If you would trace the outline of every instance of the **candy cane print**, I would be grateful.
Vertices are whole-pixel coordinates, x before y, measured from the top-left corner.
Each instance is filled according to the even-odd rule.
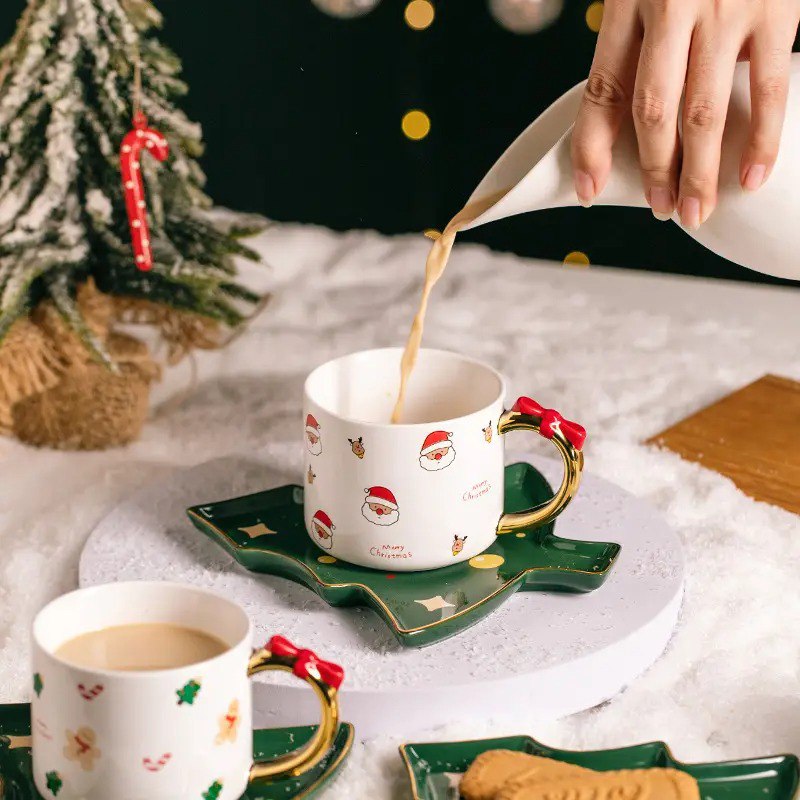
[[[81,683],[77,687],[80,694],[84,700],[91,701],[100,695],[104,691],[104,687],[99,684],[89,687]]]
[[[36,730],[45,740],[52,741],[54,737],[50,732],[48,727],[46,723],[40,718],[36,718],[35,722]]]
[[[164,753],[159,759],[155,761],[147,757],[143,758],[142,762],[145,769],[151,772],[157,772],[163,769],[168,764],[171,759],[172,755],[171,753]]]
[[[120,166],[134,254],[137,267],[143,271],[151,271],[153,263],[149,230],[147,219],[144,185],[141,170],[141,156],[143,148],[161,163],[168,157],[169,149],[167,141],[161,133],[148,127],[147,118],[139,110],[134,116],[134,129],[127,134],[123,140],[120,153]]]

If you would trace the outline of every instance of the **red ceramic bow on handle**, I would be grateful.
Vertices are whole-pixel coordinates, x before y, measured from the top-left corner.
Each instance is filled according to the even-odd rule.
[[[292,668],[294,674],[298,677],[305,679],[312,676],[339,690],[344,678],[344,671],[341,666],[319,659],[313,651],[305,649],[299,649],[282,636],[273,636],[267,647],[275,656],[294,661]]]
[[[248,670],[250,676],[269,670],[280,670],[290,672],[311,685],[320,700],[322,711],[322,720],[315,734],[305,747],[274,760],[255,763],[251,770],[250,781],[273,781],[298,776],[315,767],[331,751],[339,726],[339,714],[338,691],[344,679],[344,670],[339,666],[321,659],[311,650],[299,648],[281,636],[273,636],[265,649],[255,651],[250,659]]]
[[[531,509],[514,513],[507,513],[502,516],[496,532],[502,534],[540,526],[551,522],[564,510],[576,493],[579,485],[584,462],[582,450],[586,437],[586,430],[579,424],[563,417],[559,412],[544,407],[529,397],[520,397],[510,411],[503,412],[498,424],[498,430],[501,435],[514,430],[531,430],[552,441],[561,453],[565,468],[564,478],[560,487],[553,498]]]

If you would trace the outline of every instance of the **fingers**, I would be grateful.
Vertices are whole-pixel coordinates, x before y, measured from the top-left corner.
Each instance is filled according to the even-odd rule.
[[[678,119],[691,41],[693,17],[673,3],[663,3],[655,6],[644,20],[645,31],[639,61],[632,101],[632,111],[638,142],[643,183],[646,197],[656,217],[664,221],[672,216],[677,200],[679,152]]]
[[[768,21],[753,37],[750,46],[751,131],[747,145],[743,153],[740,168],[740,183],[745,190],[754,191],[760,188],[769,176],[778,154],[788,93],[793,34],[797,27],[796,21],[779,18]]]
[[[701,22],[694,31],[689,60],[683,115],[683,159],[680,178],[678,208],[683,226],[692,230],[697,229],[708,217],[716,204],[721,144],[736,62],[743,36],[736,36],[717,20],[711,24]]]
[[[629,111],[641,38],[641,31],[634,3],[629,0],[606,0],[602,27],[599,35],[593,63],[581,106],[574,128],[571,144],[575,189],[580,203],[587,207],[603,189],[611,171],[612,149],[623,119]]]

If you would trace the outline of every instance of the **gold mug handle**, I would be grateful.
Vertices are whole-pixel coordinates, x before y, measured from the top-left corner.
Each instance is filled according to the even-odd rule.
[[[518,512],[502,514],[497,527],[497,534],[504,534],[547,524],[556,518],[567,506],[578,490],[584,463],[582,449],[586,436],[586,431],[582,426],[566,419],[554,409],[546,409],[529,397],[520,397],[511,410],[505,411],[498,422],[498,431],[500,435],[517,430],[531,430],[552,441],[561,453],[565,468],[563,482],[553,498],[533,508]]]
[[[249,782],[290,778],[296,778],[318,765],[332,747],[339,727],[339,713],[338,690],[344,678],[344,671],[340,666],[320,660],[311,650],[297,648],[282,636],[273,636],[266,648],[254,651],[248,665],[248,676],[271,670],[287,671],[309,683],[315,691],[321,703],[322,715],[321,723],[311,740],[303,747],[278,758],[263,762],[255,762],[251,768]]]

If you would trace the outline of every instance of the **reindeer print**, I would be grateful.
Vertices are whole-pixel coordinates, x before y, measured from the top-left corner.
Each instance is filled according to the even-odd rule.
[[[452,554],[454,557],[461,553],[468,536],[460,537],[455,534],[454,539],[452,546]]]
[[[95,765],[94,761],[100,757],[101,751],[95,747],[97,737],[93,729],[84,726],[74,732],[66,730],[66,744],[63,749],[64,757],[71,761],[77,762],[83,771],[92,771]]]
[[[362,437],[357,437],[359,438],[355,440],[348,438],[353,454],[357,456],[359,459],[363,459],[365,454],[365,450]]]
[[[486,443],[491,443],[493,435],[492,424],[491,419],[489,424],[484,428],[482,430]]]
[[[317,476],[313,471],[313,470],[311,466],[308,467],[307,477],[307,481],[309,484],[313,484]]]

